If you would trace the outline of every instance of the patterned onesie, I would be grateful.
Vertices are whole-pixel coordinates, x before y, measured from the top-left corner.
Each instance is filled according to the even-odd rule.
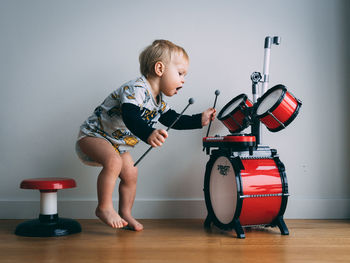
[[[179,115],[174,111],[169,109],[169,107],[163,99],[162,93],[159,94],[158,103],[155,101],[146,78],[143,76],[126,83],[113,92],[96,108],[91,116],[81,125],[77,141],[87,136],[102,138],[106,140],[121,154],[131,149],[141,140],[146,142],[148,137],[154,130],[153,125],[159,121],[168,127]],[[180,118],[177,125],[172,128],[179,129],[193,129],[202,127],[200,119],[200,114],[190,116],[185,115]],[[84,156],[76,143],[76,148],[78,155],[84,162],[91,163],[87,156]]]

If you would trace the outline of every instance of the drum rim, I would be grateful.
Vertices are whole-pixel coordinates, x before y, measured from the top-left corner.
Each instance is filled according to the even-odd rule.
[[[231,100],[222,108],[217,117],[218,120],[222,121],[227,119],[231,116],[229,115],[236,113],[240,108],[244,102],[245,105],[246,100],[249,99],[247,95],[243,93],[235,97]],[[234,109],[228,114],[225,116],[221,116],[230,105],[235,101],[242,97],[243,99],[243,101]]]
[[[276,219],[279,217],[283,217],[284,214],[287,206],[288,200],[289,191],[288,190],[288,182],[284,163],[282,162],[277,154],[277,149],[275,155],[273,155],[273,158],[277,167],[281,178],[282,190],[283,195],[282,197],[280,210],[276,218]],[[275,222],[272,222],[272,226],[274,223]]]
[[[238,170],[234,164],[230,154],[226,151],[216,150],[212,155],[210,159],[207,164],[205,173],[204,182],[204,189],[205,201],[208,212],[208,215],[216,226],[222,229],[233,229],[234,223],[238,220],[242,209],[243,201],[241,197],[243,195],[242,190],[242,183],[240,174],[241,170]],[[236,210],[233,217],[232,221],[227,224],[222,223],[217,217],[214,212],[211,202],[210,191],[210,179],[211,171],[215,162],[219,157],[224,157],[228,158],[232,166],[235,170],[235,177],[237,185],[237,203]]]
[[[273,111],[280,105],[284,98],[287,91],[287,87],[282,84],[278,84],[271,88],[261,97],[259,99],[256,105],[255,112],[256,117],[260,119],[268,115],[269,115],[267,111],[262,114],[258,115],[257,112],[259,107],[263,100],[273,92],[278,89],[282,89],[282,93],[281,93],[280,97],[275,103],[268,111],[272,112]],[[296,99],[294,96],[292,97],[295,99]]]

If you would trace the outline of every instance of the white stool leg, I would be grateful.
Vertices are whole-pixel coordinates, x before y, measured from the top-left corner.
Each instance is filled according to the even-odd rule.
[[[50,215],[57,214],[57,191],[53,192],[50,192],[40,191],[40,214],[45,215]]]

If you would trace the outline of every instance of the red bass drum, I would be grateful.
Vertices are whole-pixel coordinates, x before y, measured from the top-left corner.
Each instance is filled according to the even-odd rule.
[[[208,212],[208,216],[205,222],[205,227],[210,227],[211,221],[218,227],[222,229],[235,229],[239,238],[244,238],[245,236],[242,226],[253,226],[257,225],[270,226],[278,226],[282,234],[289,234],[288,229],[284,222],[283,217],[286,208],[288,195],[288,188],[284,165],[276,154],[276,150],[268,150],[269,156],[261,156],[261,153],[256,153],[252,156],[247,155],[246,157],[233,156],[220,150],[213,151],[210,159],[207,164],[204,185],[205,200]]]

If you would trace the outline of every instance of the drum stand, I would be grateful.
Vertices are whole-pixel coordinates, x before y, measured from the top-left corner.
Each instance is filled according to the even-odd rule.
[[[237,237],[238,238],[243,239],[245,238],[245,234],[242,226],[239,220],[240,219],[234,219],[233,223],[233,229],[235,230]],[[208,230],[210,230],[211,226],[211,224],[213,221],[213,220],[209,214],[208,215],[205,220],[204,224],[204,228]],[[232,230],[230,229],[223,229],[226,230]]]
[[[253,72],[251,75],[252,86],[253,104],[254,102],[253,110],[256,105],[259,99],[266,91],[268,87],[269,77],[269,70],[270,58],[271,44],[279,45],[281,41],[281,38],[277,36],[272,37],[266,36],[264,44],[264,56],[263,75],[258,72]],[[266,151],[266,149],[272,152],[272,158],[275,155],[283,168],[283,174],[284,172],[284,166],[279,160],[277,155],[277,151],[266,146],[261,145],[262,138],[261,125],[260,120],[253,116],[250,124],[251,128],[251,136],[255,136],[255,142],[254,151]],[[284,212],[287,204],[288,190],[286,179],[284,175],[285,182],[286,192],[284,200],[282,201],[280,213],[278,215],[270,224],[266,225],[261,225],[259,226],[272,227],[278,227],[282,235],[289,235],[289,231],[283,217]],[[245,234],[242,226],[240,222],[239,218],[234,218],[230,225],[231,226],[227,229],[222,230],[235,230],[237,237],[241,239],[245,238]],[[213,217],[209,211],[204,223],[205,229],[209,230],[211,226],[214,221]],[[207,151],[208,156],[210,153],[210,142],[205,143],[203,140],[203,144]],[[233,146],[233,148],[226,148],[226,150],[231,151],[241,151],[243,150]],[[252,155],[251,151],[253,147],[249,147],[249,155]],[[219,144],[211,144],[213,148]],[[262,83],[261,89],[259,89],[259,83]],[[243,226],[246,227],[252,227],[250,226]],[[208,189],[204,189],[205,192]],[[243,136],[243,134],[239,134]]]
[[[252,85],[253,103],[256,105],[258,98],[259,95],[258,94],[259,83],[262,77],[260,73],[258,72],[253,72],[251,75]],[[260,143],[261,132],[260,127],[260,122],[257,118],[253,118],[252,124],[251,127],[251,131],[252,135],[254,135],[256,139],[256,144],[259,145]]]

